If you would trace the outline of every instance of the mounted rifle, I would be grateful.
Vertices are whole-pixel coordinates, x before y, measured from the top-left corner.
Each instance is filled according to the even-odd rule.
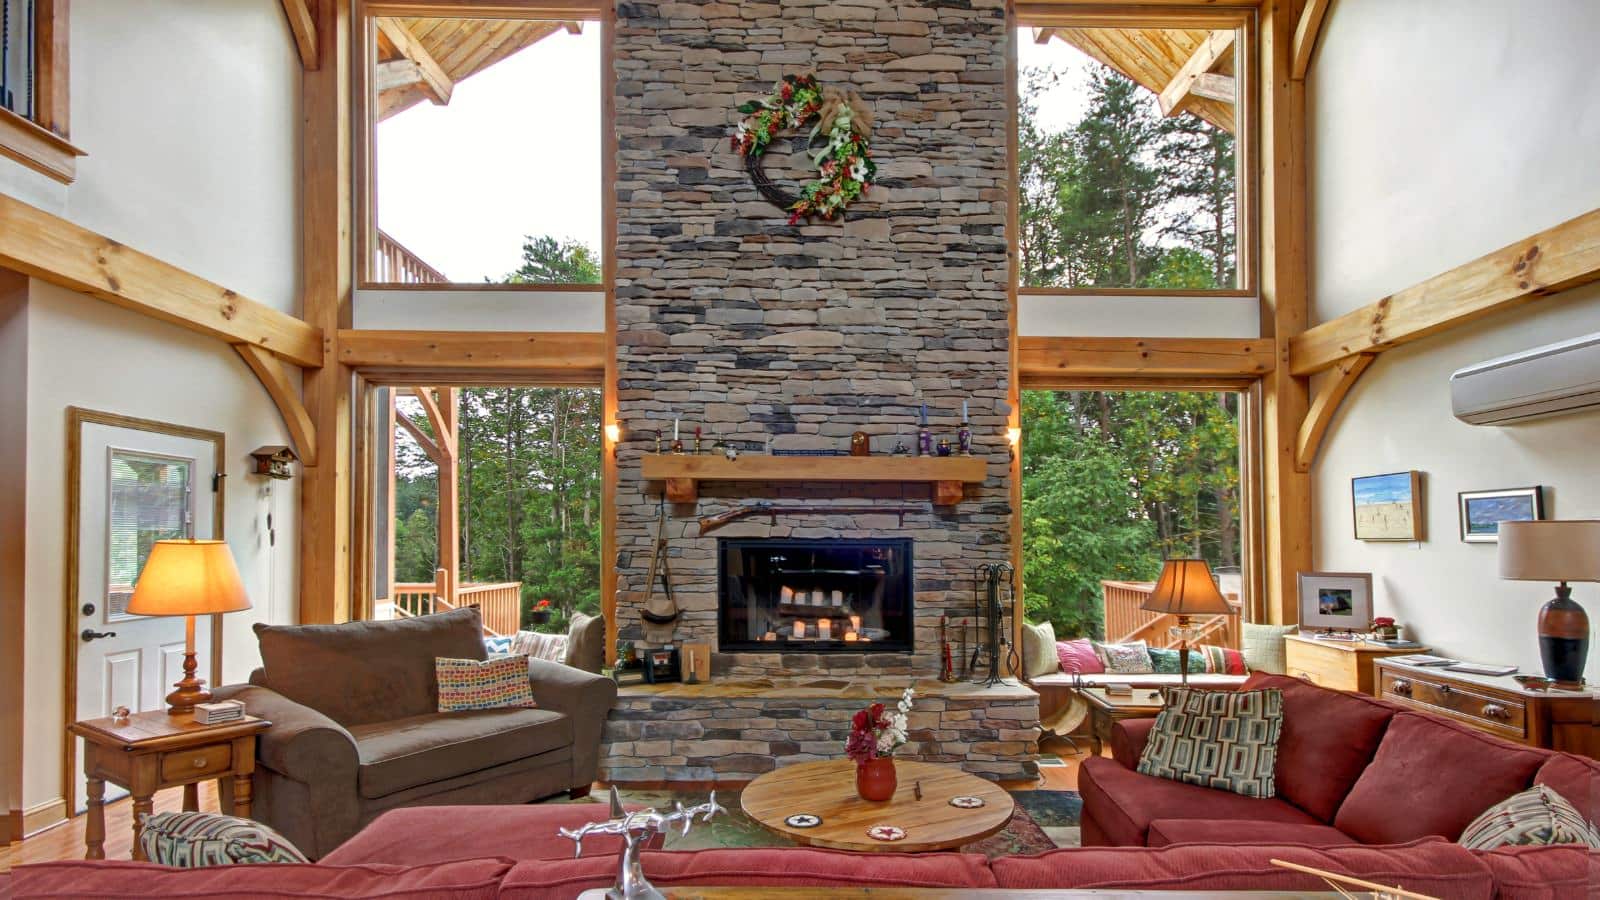
[[[808,504],[779,507],[768,501],[760,501],[729,508],[723,512],[699,518],[699,535],[704,535],[745,518],[761,515],[770,516],[774,525],[779,515],[800,515],[804,514],[833,515],[898,515],[899,525],[903,527],[906,515],[921,512],[918,508],[906,506],[880,507],[876,506],[835,506]]]

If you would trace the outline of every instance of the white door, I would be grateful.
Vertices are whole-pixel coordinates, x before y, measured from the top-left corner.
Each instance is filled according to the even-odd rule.
[[[211,538],[216,534],[213,496],[215,447],[210,441],[93,422],[81,424],[78,482],[77,596],[74,605],[78,643],[76,716],[79,720],[107,716],[121,705],[135,712],[165,708],[164,697],[181,678],[185,647],[185,623],[182,617],[145,617],[128,615],[124,610],[154,541],[175,538]],[[212,682],[210,618],[197,619],[196,645],[200,676]],[[76,774],[75,810],[85,809],[82,765]],[[107,784],[107,801],[125,793]]]

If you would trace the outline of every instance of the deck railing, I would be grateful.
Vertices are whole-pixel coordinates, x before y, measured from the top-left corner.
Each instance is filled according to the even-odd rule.
[[[420,284],[449,283],[449,278],[431,266],[384,231],[378,230],[372,276],[375,282],[391,284]]]
[[[440,570],[441,579],[434,584],[418,583],[395,583],[389,604],[379,604],[380,608],[392,608],[394,617],[408,617],[431,614],[469,606],[479,607],[486,635],[499,636],[515,634],[520,628],[521,583],[464,584],[457,587],[455,603],[448,601],[448,574]]]
[[[1145,582],[1102,581],[1105,633],[1109,642],[1121,643],[1144,640],[1152,647],[1175,648],[1180,641],[1170,634],[1170,629],[1177,624],[1176,616],[1144,610],[1142,606],[1152,592],[1154,584]],[[1194,618],[1190,624],[1200,632],[1194,642],[1224,646],[1236,649],[1240,646],[1241,605],[1237,594],[1224,595],[1236,612],[1229,615]]]

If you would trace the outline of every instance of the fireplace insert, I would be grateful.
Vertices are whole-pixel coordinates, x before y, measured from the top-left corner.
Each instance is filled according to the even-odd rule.
[[[719,649],[724,652],[910,652],[913,648],[913,556],[911,539],[719,539]]]

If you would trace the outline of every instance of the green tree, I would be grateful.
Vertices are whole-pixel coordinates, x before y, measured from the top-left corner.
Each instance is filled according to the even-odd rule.
[[[550,235],[525,237],[522,249],[523,262],[519,268],[505,277],[504,284],[593,284],[602,282],[601,266],[595,252],[585,244],[572,240],[560,240]]]

